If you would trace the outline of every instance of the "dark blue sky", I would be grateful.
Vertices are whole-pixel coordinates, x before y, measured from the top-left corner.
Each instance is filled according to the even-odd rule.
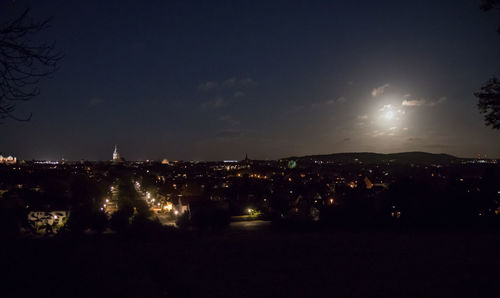
[[[0,152],[24,158],[110,159],[114,143],[126,159],[240,159],[247,152],[251,158],[275,158],[298,155],[354,151],[392,152],[409,151],[443,152],[465,157],[483,154],[500,158],[500,132],[485,127],[472,93],[488,78],[500,70],[500,36],[495,31],[500,22],[499,14],[481,12],[476,1],[187,1],[5,1],[0,4],[0,18],[6,20],[30,6],[34,18],[54,17],[51,27],[39,39],[56,41],[59,49],[65,54],[60,70],[42,83],[40,96],[18,107],[17,114],[34,113],[31,123],[9,121],[0,126]]]

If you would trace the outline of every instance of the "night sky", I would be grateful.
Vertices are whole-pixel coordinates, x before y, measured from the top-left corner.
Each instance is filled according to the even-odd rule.
[[[486,154],[490,157],[500,158],[500,132],[485,126],[472,93],[500,69],[500,34],[496,33],[500,18],[497,12],[483,13],[475,0],[404,1],[78,1],[1,1],[0,16],[2,22],[30,7],[34,19],[53,17],[52,26],[40,36],[40,40],[57,42],[57,48],[65,54],[59,71],[41,83],[41,95],[30,101],[19,105],[15,115],[21,116],[33,112],[31,122],[8,121],[0,126],[0,153],[24,159],[110,160],[115,143],[126,159],[214,160],[243,158],[246,152],[253,159],[270,159],[298,155],[359,151],[382,152],[423,151],[469,157]]]

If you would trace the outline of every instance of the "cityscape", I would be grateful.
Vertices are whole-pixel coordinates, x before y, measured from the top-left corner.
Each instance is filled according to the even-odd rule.
[[[424,226],[431,225],[447,227],[492,224],[500,219],[500,188],[496,177],[499,167],[497,159],[459,158],[450,155],[413,152],[392,154],[350,153],[285,158],[277,160],[251,160],[246,153],[243,159],[206,162],[196,161],[170,161],[166,159],[159,161],[126,161],[115,144],[110,161],[93,162],[87,161],[19,161],[11,156],[2,159],[0,192],[5,201],[12,201],[19,209],[16,214],[27,214],[27,221],[20,217],[17,232],[33,235],[54,235],[74,226],[81,232],[94,233],[114,233],[124,229],[137,217],[158,225],[184,229],[202,228],[217,229],[230,225],[243,229],[265,228],[271,223],[342,225]],[[72,212],[82,217],[73,222]],[[94,227],[96,217],[101,225]],[[125,226],[116,226],[122,219]]]
[[[423,1],[155,1],[16,1],[0,3],[0,239],[1,297],[483,297],[500,297],[500,157],[499,0]]]

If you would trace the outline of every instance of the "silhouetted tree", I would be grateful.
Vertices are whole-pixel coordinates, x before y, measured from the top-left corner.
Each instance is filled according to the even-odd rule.
[[[492,127],[494,129],[500,129],[500,81],[495,77],[489,80],[481,87],[480,91],[473,93],[478,99],[478,107],[480,112],[485,115],[485,124]]]
[[[127,230],[129,236],[136,237],[142,239],[152,239],[156,237],[161,236],[161,234],[164,230],[161,224],[158,219],[153,220],[149,219],[149,218],[139,214],[137,214],[133,219]]]
[[[483,85],[479,91],[473,94],[478,98],[478,106],[480,113],[485,114],[485,124],[492,127],[494,129],[500,129],[500,82],[496,77],[492,77]],[[483,11],[488,11],[496,9],[500,9],[500,1],[496,0],[482,0],[480,6]],[[497,30],[498,33],[500,33],[500,26]]]
[[[498,9],[500,8],[500,4],[498,0],[481,0],[480,7],[482,10],[487,11],[494,9]]]
[[[19,235],[20,229],[25,223],[27,214],[26,214],[23,202],[16,192],[13,194],[6,194],[0,201],[0,237],[15,237]]]
[[[131,213],[125,210],[119,210],[116,212],[112,214],[109,224],[111,229],[117,232],[124,232],[128,227],[130,223]]]
[[[92,214],[91,213],[91,217],[90,228],[97,233],[100,234],[108,227],[108,219],[105,213],[97,211]]]
[[[34,21],[29,16],[29,10],[26,10],[17,18],[9,22],[0,25],[0,119],[10,118],[23,121],[27,121],[31,118],[31,114],[23,119],[13,115],[16,101],[26,101],[38,95],[40,91],[38,85],[40,79],[54,73],[58,68],[58,63],[63,56],[55,50],[54,44],[34,43],[32,37],[44,30],[48,27],[51,19],[47,19],[41,22]]]
[[[191,224],[195,227],[201,229],[220,229],[224,228],[229,225],[230,221],[230,215],[228,206],[223,202],[213,202],[206,198],[203,199],[196,202],[192,202],[190,206]]]

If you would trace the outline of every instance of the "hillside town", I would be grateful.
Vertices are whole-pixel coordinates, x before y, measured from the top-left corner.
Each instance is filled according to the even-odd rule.
[[[24,161],[5,163],[0,166],[0,207],[7,216],[4,220],[16,215],[14,233],[52,235],[62,230],[79,229],[83,231],[116,232],[123,228],[116,225],[121,222],[132,222],[135,217],[144,218],[160,225],[181,228],[212,228],[240,221],[252,221],[280,223],[346,225],[466,225],[499,219],[500,186],[498,178],[499,165],[496,160],[463,159],[418,152],[402,154],[398,156],[385,155],[375,156],[369,153],[356,153],[325,156],[291,158],[276,160],[252,160],[246,155],[243,159],[207,162],[195,161],[126,161],[115,146],[111,160],[103,162],[77,161]]]

